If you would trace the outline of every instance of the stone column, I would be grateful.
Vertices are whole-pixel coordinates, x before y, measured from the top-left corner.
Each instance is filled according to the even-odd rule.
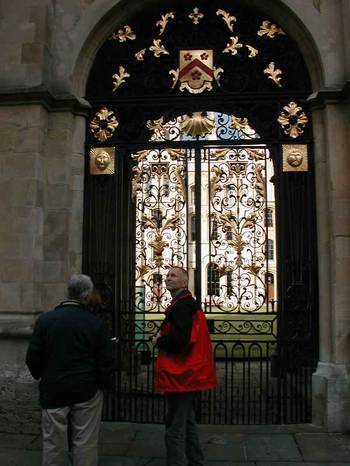
[[[45,144],[48,119],[47,112],[39,105],[25,105],[16,107],[0,107],[0,214],[1,218],[0,227],[0,324],[2,336],[0,343],[0,382],[2,389],[0,404],[0,428],[8,430],[20,428],[24,432],[32,430],[33,424],[37,426],[39,413],[38,406],[34,409],[29,401],[38,399],[32,381],[24,367],[24,359],[27,342],[26,337],[30,330],[30,326],[41,308],[41,265],[43,257],[44,205],[43,193]]]
[[[319,261],[320,339],[320,359],[317,370],[313,377],[313,421],[324,426],[330,432],[350,430],[350,316],[349,312],[350,292],[349,280],[350,272],[350,177],[349,104],[338,99],[327,99],[318,110],[314,110],[314,124],[316,164],[316,177]]]
[[[42,285],[42,310],[49,309],[65,297],[65,284],[68,277],[71,273],[80,271],[81,265],[82,237],[83,205],[84,153],[85,127],[85,119],[81,116],[76,116],[70,112],[55,112],[50,114],[46,148],[44,197],[45,207],[45,214],[43,244],[44,255],[42,269],[43,278]]]
[[[67,278],[70,274],[81,270],[85,125],[85,118],[73,109],[47,111],[44,105],[22,105],[0,107],[0,214],[2,218],[0,225],[0,331],[0,382],[2,389],[0,399],[0,430],[10,432],[39,432],[40,422],[40,408],[38,404],[38,388],[25,366],[25,355],[34,322],[40,313],[49,310],[65,298]]]

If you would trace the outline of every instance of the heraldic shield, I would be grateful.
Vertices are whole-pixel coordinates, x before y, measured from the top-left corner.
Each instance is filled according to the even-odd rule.
[[[207,89],[208,91],[212,90],[212,82],[214,77],[213,62],[213,50],[180,50],[180,59],[179,72],[180,88],[181,92],[185,89],[192,93],[200,93]]]

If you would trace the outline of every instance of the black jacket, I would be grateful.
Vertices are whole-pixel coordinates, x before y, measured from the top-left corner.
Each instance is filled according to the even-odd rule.
[[[157,345],[160,349],[170,354],[180,352],[186,347],[190,340],[191,336],[192,324],[193,316],[198,309],[196,302],[188,290],[184,290],[172,300],[166,312],[166,316],[162,324],[163,327],[170,323],[170,331],[165,335],[158,338]],[[189,295],[178,301],[177,301],[180,296],[186,295],[187,293]]]
[[[98,388],[107,388],[111,385],[114,364],[112,343],[105,324],[90,312],[88,308],[74,301],[65,301],[51,311],[40,316],[36,323],[27,352],[26,363],[33,377],[40,380],[39,386],[41,406],[45,409],[62,407],[86,401],[94,396]]]

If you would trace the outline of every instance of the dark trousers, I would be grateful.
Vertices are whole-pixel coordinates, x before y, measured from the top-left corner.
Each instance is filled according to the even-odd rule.
[[[167,456],[167,466],[202,466],[204,463],[204,456],[200,445],[193,404],[195,395],[195,392],[187,393],[167,393],[168,409],[166,421],[165,441]]]

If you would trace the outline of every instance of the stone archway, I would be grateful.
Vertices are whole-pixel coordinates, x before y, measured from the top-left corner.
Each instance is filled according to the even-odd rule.
[[[131,261],[125,262],[125,254],[114,250],[114,244],[125,241],[125,235],[112,231],[114,227],[129,218],[127,212],[119,218],[118,208],[116,216],[109,215],[105,205],[111,205],[114,213],[116,211],[115,202],[119,203],[119,208],[124,212],[122,205],[128,205],[128,179],[130,182],[130,167],[128,167],[128,155],[131,151],[131,160],[138,144],[141,151],[137,152],[143,155],[143,149],[147,150],[145,144],[148,140],[146,127],[161,132],[172,134],[172,129],[166,130],[165,125],[173,123],[174,114],[183,108],[185,112],[196,110],[193,115],[199,114],[198,109],[202,112],[204,108],[225,108],[230,105],[238,111],[238,117],[233,117],[236,122],[246,119],[246,113],[253,125],[262,136],[263,140],[269,141],[272,145],[286,143],[288,139],[284,136],[271,136],[273,132],[274,121],[279,120],[283,129],[279,135],[284,132],[290,138],[297,138],[305,131],[297,126],[307,121],[306,115],[302,117],[297,113],[296,121],[290,124],[292,112],[297,108],[299,113],[301,108],[291,100],[293,92],[301,99],[311,92],[306,72],[303,67],[302,60],[298,66],[299,75],[304,73],[305,80],[296,77],[290,81],[291,88],[287,86],[281,100],[276,100],[269,92],[269,88],[262,82],[252,84],[249,80],[247,71],[243,71],[242,61],[240,64],[239,73],[231,69],[229,64],[224,61],[216,65],[225,67],[228,78],[223,80],[223,94],[220,90],[219,79],[216,78],[219,88],[215,91],[213,99],[206,95],[200,96],[201,100],[197,99],[198,87],[192,93],[193,95],[184,99],[177,89],[168,97],[166,93],[167,81],[165,77],[168,69],[161,69],[159,73],[155,65],[142,72],[136,67],[132,67],[130,58],[120,51],[120,55],[112,53],[113,46],[112,42],[106,42],[97,55],[91,71],[87,91],[87,97],[94,106],[88,130],[88,146],[90,150],[87,155],[87,167],[93,163],[88,161],[99,149],[106,151],[108,147],[113,150],[113,155],[116,155],[116,175],[107,179],[100,177],[93,180],[86,179],[86,190],[87,194],[86,213],[85,260],[84,264],[85,270],[103,283],[103,292],[107,296],[105,308],[111,314],[114,306],[118,309],[125,305],[131,309],[135,308],[135,302],[131,303],[133,292],[128,281],[120,277],[122,269],[132,270],[135,265]],[[285,251],[286,257],[280,259],[281,264],[284,261],[291,264],[291,282],[282,285],[282,278],[287,276],[289,272],[279,273],[279,293],[282,298],[280,304],[285,310],[280,315],[286,314],[286,318],[281,320],[279,328],[284,330],[279,337],[280,343],[286,338],[295,339],[297,333],[300,345],[294,348],[293,355],[285,356],[288,352],[285,343],[282,351],[283,344],[279,344],[278,357],[274,358],[274,370],[269,369],[270,374],[274,371],[274,376],[284,380],[284,387],[292,385],[285,382],[286,372],[295,374],[298,369],[302,368],[302,377],[310,379],[310,373],[306,376],[305,367],[310,369],[315,367],[315,358],[317,358],[317,351],[315,347],[315,336],[317,332],[316,291],[317,285],[314,271],[310,269],[311,276],[304,283],[302,279],[296,280],[293,274],[296,268],[300,267],[300,271],[308,269],[306,265],[296,264],[295,260],[299,253],[303,256],[305,250],[311,250],[314,239],[313,207],[311,202],[307,208],[310,213],[307,217],[310,227],[306,236],[298,243],[291,242],[288,247],[284,246],[287,240],[279,241],[279,251]],[[313,191],[312,183],[312,167],[309,171],[311,178],[307,176],[310,184],[306,185],[298,179],[288,175],[281,175],[283,171],[291,171],[281,167],[280,160],[282,156],[281,145],[279,149],[275,150],[275,162],[279,168],[277,179],[283,180],[281,186],[280,201],[288,199],[286,206],[295,211],[295,206],[302,206],[304,193]],[[262,103],[258,111],[248,99],[246,103],[241,97],[237,106],[237,100],[239,93],[245,91],[247,95],[253,93],[257,102],[262,96],[265,91],[264,98],[269,101],[272,106],[268,109]],[[128,40],[132,41],[137,38],[131,27],[123,25],[118,31],[110,37],[122,43]],[[266,24],[260,20],[255,26],[262,25],[257,35],[261,36],[271,33],[271,39],[278,30],[281,35],[286,35],[279,27],[274,24],[274,31],[269,30],[272,21],[266,21]],[[210,35],[206,33],[206,37],[202,37],[200,44],[206,43],[202,47],[200,58],[207,59],[211,52],[210,47]],[[235,57],[238,48],[243,48],[243,44],[238,42],[238,37],[230,37],[232,43],[227,45],[223,53],[228,51]],[[192,43],[185,40],[186,46],[182,45],[184,49],[184,60],[192,58],[194,45],[199,48],[198,42]],[[271,74],[270,78],[274,81],[276,85],[280,86],[278,75],[281,71],[274,73],[274,62],[270,61],[269,68],[264,69],[264,74]],[[153,51],[156,58],[162,53],[169,55],[168,50],[164,50],[158,41],[154,40],[154,45],[149,47],[149,51]],[[120,99],[112,94],[121,84],[126,82],[130,78],[132,92],[128,96],[127,85],[123,86]],[[108,246],[97,251],[96,244],[103,244],[89,233],[89,229],[104,238]],[[97,226],[102,224],[95,215],[99,211],[103,212],[105,224],[113,227],[103,231]],[[206,17],[195,8],[189,16],[195,26],[198,18]],[[273,106],[277,101],[279,106],[285,110],[290,115],[277,114],[272,110]],[[155,97],[158,107],[152,103],[152,97],[157,95],[159,85],[162,90],[160,94],[163,100],[159,104]],[[143,353],[147,352],[147,342],[142,340],[141,364],[146,364]],[[114,293],[113,287],[116,282],[122,282],[129,291],[120,291],[116,288]],[[299,213],[289,224],[290,228],[299,224],[302,212]],[[110,66],[112,56],[119,60],[116,73]],[[143,55],[147,49],[145,48],[134,54],[138,61],[143,61]],[[283,422],[296,422],[297,417],[285,415]],[[252,53],[251,57],[256,56],[258,50],[250,45],[245,45]],[[311,132],[307,132],[305,141],[302,136],[300,140],[311,144]],[[310,331],[313,336],[307,341],[303,339],[302,334],[306,334]],[[312,355],[313,362],[305,362],[305,353]],[[306,309],[313,309],[312,315],[306,318]],[[257,21],[250,8],[250,21]],[[137,112],[134,107],[136,101],[142,106]],[[157,249],[157,257],[164,249],[163,245]],[[129,363],[130,367],[137,367],[137,361]],[[310,420],[310,407],[308,413],[303,419]],[[161,274],[159,270],[154,270],[152,276]],[[290,131],[283,128],[283,121],[289,127]],[[216,16],[220,16],[222,9],[216,10]],[[301,231],[296,231],[294,236],[299,238]],[[134,337],[128,337],[124,343],[132,341]],[[155,24],[155,17],[146,24]],[[118,185],[123,186],[123,190],[119,194]],[[287,389],[285,393],[287,399],[291,396]],[[289,409],[285,405],[282,410],[289,413]],[[294,407],[290,410],[299,412],[299,407]],[[117,199],[113,198],[113,192],[118,192]],[[242,14],[244,4],[240,4],[241,10],[236,6]],[[292,61],[294,66],[298,60],[296,56]],[[191,85],[187,83],[184,88],[180,88],[180,93],[187,85],[187,90]],[[215,50],[216,58],[220,55],[220,51]],[[111,80],[113,74],[113,90],[111,91]],[[306,164],[301,171],[308,172]],[[283,98],[287,99],[288,105],[283,104]],[[165,141],[169,139],[170,143],[177,141],[170,138],[163,140]],[[165,107],[177,109],[169,112]],[[152,15],[144,9],[143,18],[146,14]],[[288,257],[286,251],[289,247],[291,251]],[[308,385],[304,392],[310,394]],[[114,322],[118,320],[112,316],[110,320]],[[176,71],[172,69],[170,73],[177,75]],[[98,198],[102,192],[101,205]],[[276,54],[276,59],[281,59],[281,55]],[[309,241],[308,246],[304,246],[304,241]],[[314,248],[310,256],[315,257]],[[129,330],[133,325],[125,324]],[[108,258],[104,265],[102,258]],[[143,76],[142,82],[138,80],[141,75]],[[280,220],[282,217],[283,208],[280,212]],[[168,13],[173,20],[174,14]],[[183,32],[183,37],[187,37],[187,33]],[[295,46],[291,44],[290,52],[292,50]],[[288,146],[283,146],[283,154],[285,150]],[[265,358],[267,353],[261,350]],[[137,14],[132,20],[137,21]],[[149,43],[152,36],[147,36]],[[102,170],[100,175],[107,175]],[[121,331],[117,324],[116,331]],[[173,130],[176,134],[176,123]],[[313,165],[310,157],[310,168]],[[172,6],[176,6],[176,2],[172,2]],[[281,231],[283,230],[282,223],[280,222]],[[179,28],[176,33],[182,33]],[[131,238],[134,233],[130,230]],[[255,93],[251,89],[258,89]],[[152,298],[151,302],[158,301]],[[271,127],[266,123],[270,121]],[[286,371],[281,370],[282,365]],[[206,5],[203,1],[202,8]],[[174,87],[177,82],[175,77]],[[114,241],[117,236],[119,241]],[[110,258],[115,258],[115,263]],[[133,257],[131,251],[129,257]],[[140,336],[136,340],[140,342]],[[229,30],[232,25],[228,24]],[[123,250],[127,249],[124,244]],[[151,266],[146,263],[147,268]],[[245,79],[240,79],[244,75]],[[215,135],[219,137],[219,132]],[[109,252],[108,247],[112,247]],[[180,51],[180,60],[182,55]],[[200,36],[199,32],[196,37]]]

